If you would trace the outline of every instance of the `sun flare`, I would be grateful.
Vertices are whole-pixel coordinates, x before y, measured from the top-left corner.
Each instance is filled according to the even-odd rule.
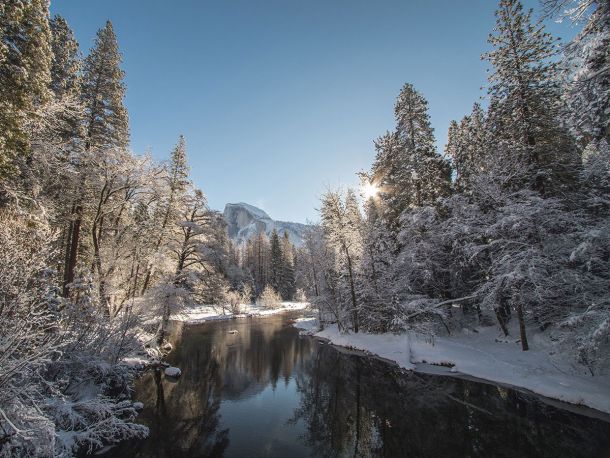
[[[378,194],[379,190],[378,186],[370,182],[366,182],[362,187],[362,194],[365,199],[368,200],[375,197]]]

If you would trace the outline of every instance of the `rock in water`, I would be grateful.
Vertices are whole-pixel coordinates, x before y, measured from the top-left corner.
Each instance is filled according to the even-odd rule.
[[[175,378],[180,377],[181,373],[181,371],[179,368],[169,366],[171,367],[167,367],[164,372],[166,376]]]

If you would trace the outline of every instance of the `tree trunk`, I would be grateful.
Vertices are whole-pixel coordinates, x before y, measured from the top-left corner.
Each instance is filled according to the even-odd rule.
[[[109,303],[106,291],[106,282],[103,274],[102,267],[101,248],[102,228],[104,221],[102,209],[103,203],[108,200],[105,197],[107,187],[107,182],[102,189],[93,223],[91,229],[91,234],[94,253],[93,272],[97,271],[99,284],[98,285],[98,290],[101,304],[106,314],[110,316],[111,312],[109,308]]]
[[[523,310],[521,303],[519,301],[515,307],[516,309],[519,323],[520,333],[521,344],[523,352],[529,349],[527,338]]]
[[[494,310],[499,324],[505,336],[508,336],[509,334],[505,321],[501,313],[499,308],[495,308]]]
[[[157,338],[157,343],[160,347],[162,345],[165,337],[166,331],[169,325],[170,316],[171,310],[169,301],[170,299],[168,295],[163,306],[163,311],[161,324]]]
[[[74,230],[74,220],[71,220],[66,231],[66,235],[63,246],[65,247],[64,263],[63,268],[63,289],[62,293],[64,297],[67,297],[68,293],[66,290],[66,285],[68,284],[69,268],[70,259],[71,251],[71,245],[72,237]],[[75,210],[74,205],[70,214],[74,214]]]
[[[356,366],[357,375],[356,388],[356,424],[354,457],[359,457],[359,451],[361,431],[361,381],[360,366],[358,363]]]
[[[347,247],[344,247],[348,263],[348,269],[350,284],[350,290],[353,310],[352,310],[354,330],[355,333],[358,333],[359,322],[358,314],[357,305],[353,275],[352,264]]]
[[[64,298],[69,296],[70,289],[69,285],[74,281],[74,274],[77,261],[77,256],[79,245],[80,231],[82,219],[82,206],[77,205],[74,212],[75,218],[71,225],[71,229],[69,239],[69,251],[67,257],[67,262],[64,274],[63,294]]]

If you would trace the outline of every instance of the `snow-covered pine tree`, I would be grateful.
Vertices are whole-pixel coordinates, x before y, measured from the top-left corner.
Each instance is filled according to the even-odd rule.
[[[270,240],[270,245],[269,258],[270,262],[269,269],[269,283],[276,292],[282,291],[283,259],[282,249],[278,233],[275,229],[273,229]]]
[[[52,62],[51,35],[49,24],[49,7],[48,0],[5,0],[0,5],[0,182],[7,185],[6,179],[15,177],[21,164],[26,161],[30,153],[30,125],[36,122],[39,115],[36,109],[50,100],[49,84],[51,80],[51,66]]]
[[[285,231],[281,241],[282,263],[282,277],[280,293],[283,299],[283,300],[290,301],[294,299],[294,295],[296,291],[295,278],[295,257],[293,251],[293,246],[289,238],[287,231]]]
[[[360,284],[360,295],[362,299],[362,325],[368,330],[374,332],[386,332],[390,330],[394,314],[392,293],[394,288],[392,278],[396,249],[396,244],[386,224],[379,214],[376,199],[372,198],[365,202],[365,211],[366,217],[363,223],[362,280]]]
[[[411,168],[409,157],[405,157],[404,150],[395,132],[387,132],[374,141],[376,156],[372,168],[370,180],[373,185],[378,187],[379,191],[379,202],[380,208],[393,232],[397,232],[399,227],[399,218],[405,204],[402,202],[401,183],[405,169]]]
[[[603,139],[597,142],[591,141],[583,152],[583,174],[582,178],[587,187],[590,192],[590,196],[588,200],[588,206],[596,216],[601,216],[602,218],[610,212],[610,146],[606,140]]]
[[[262,230],[253,237],[252,241],[249,268],[254,281],[254,292],[256,296],[260,295],[269,282],[270,276],[270,247],[268,238]]]
[[[447,156],[451,158],[455,174],[454,186],[457,191],[466,193],[470,192],[472,176],[480,172],[484,167],[484,162],[486,158],[487,138],[487,134],[485,122],[485,114],[480,105],[475,103],[471,114],[463,118],[459,124],[454,121],[451,122],[448,134],[448,141],[445,150]]]
[[[63,17],[56,15],[50,22],[50,26],[52,37],[52,49],[53,55],[51,71],[51,77],[50,88],[57,98],[61,98],[67,95],[78,95],[80,92],[80,87],[79,74],[82,64],[79,54],[79,46],[70,27]]]
[[[388,133],[376,141],[377,156],[372,168],[371,178],[374,184],[379,187],[385,215],[390,227],[396,230],[399,225],[398,220],[402,212],[408,208],[435,204],[437,198],[447,195],[450,188],[450,168],[448,162],[436,153],[434,136],[429,117],[426,99],[410,84],[405,84],[401,90],[395,106],[395,115],[397,126],[395,133]]]
[[[448,195],[450,185],[450,168],[448,162],[436,152],[434,135],[428,112],[427,100],[409,84],[405,84],[400,93],[395,106],[395,115],[397,123],[397,133],[409,158],[413,168],[403,175],[404,184],[411,182],[411,189],[415,191],[414,200],[410,200],[403,189],[404,198],[408,205],[422,206],[435,204],[437,198]]]
[[[531,10],[525,12],[519,0],[501,0],[496,13],[496,27],[488,40],[494,49],[481,57],[492,63],[493,70],[490,74],[488,92],[491,98],[489,114],[489,122],[496,145],[503,143],[508,146],[508,154],[514,155],[529,166],[529,174],[521,179],[542,194],[556,192],[574,186],[577,180],[579,159],[572,141],[566,130],[561,127],[558,84],[556,79],[557,65],[553,59],[558,52],[555,40],[546,31],[541,21],[533,23]]]
[[[125,149],[129,141],[128,122],[128,115],[123,103],[125,88],[123,81],[124,73],[120,68],[121,58],[118,45],[111,22],[109,20],[104,27],[98,31],[94,46],[84,62],[81,84],[81,96],[85,114],[85,131],[84,148],[91,157],[112,149]],[[71,223],[68,231],[64,271],[64,296],[69,296],[69,285],[74,279],[74,272],[77,264],[84,213],[83,197],[81,193],[73,200]],[[83,193],[88,185],[85,175],[81,174],[80,187]],[[78,165],[85,167],[86,159]]]
[[[83,129],[84,114],[80,91],[81,87],[80,74],[82,63],[79,53],[79,46],[71,29],[63,17],[57,15],[50,22],[52,41],[52,59],[50,89],[53,95],[56,108],[48,111],[47,116],[53,116],[57,118],[52,134],[52,138],[43,139],[52,143],[60,142],[64,157],[73,162],[75,161],[74,155],[84,134]]]
[[[610,140],[610,4],[606,1],[581,0],[570,2],[574,5],[571,11],[574,21],[583,20],[586,13],[590,12],[587,22],[581,32],[565,47],[563,60],[561,65],[564,89],[564,116],[571,131],[583,147],[592,141]]]
[[[129,139],[128,115],[123,102],[125,94],[124,73],[120,66],[122,58],[111,21],[107,21],[106,25],[98,31],[94,46],[84,62],[82,84],[82,95],[86,113],[86,149],[98,148],[127,147]]]

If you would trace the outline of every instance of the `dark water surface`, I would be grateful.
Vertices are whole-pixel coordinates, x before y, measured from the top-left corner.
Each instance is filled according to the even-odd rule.
[[[106,455],[116,457],[295,457],[358,456],[414,457],[610,457],[610,423],[555,407],[536,397],[496,386],[448,377],[406,372],[376,359],[339,351],[333,347],[299,335],[290,325],[291,314],[274,317],[210,323],[194,326],[177,326],[174,337],[175,350],[168,356],[168,362],[183,369],[182,378],[173,381],[158,373],[148,372],[137,383],[135,398],[146,405],[138,420],[150,426],[150,438],[126,443]],[[240,331],[237,335],[228,334],[233,329]]]

